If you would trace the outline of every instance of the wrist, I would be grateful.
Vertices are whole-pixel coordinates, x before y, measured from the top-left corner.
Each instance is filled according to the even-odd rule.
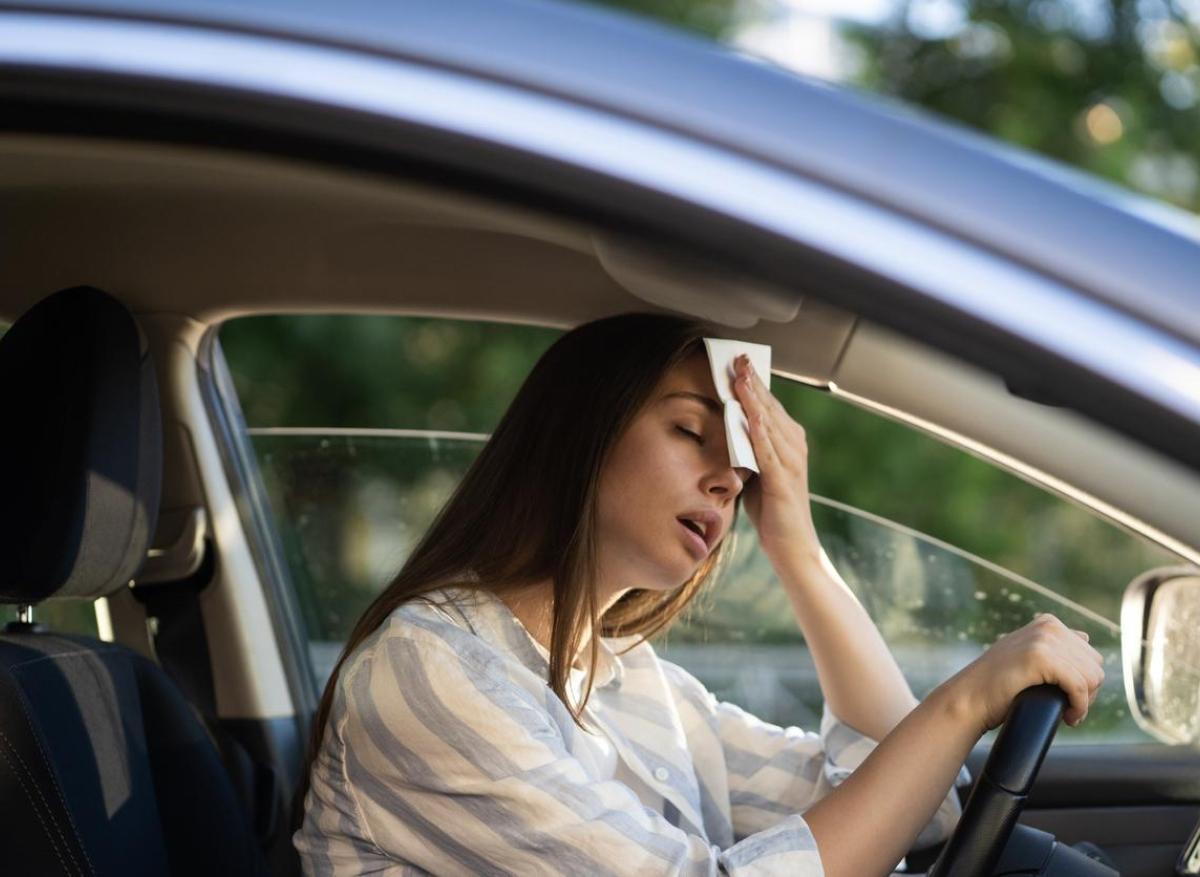
[[[987,730],[985,717],[967,682],[960,672],[944,682],[932,691],[926,699],[937,703],[938,707],[949,722],[968,731],[974,740],[978,740]]]
[[[785,587],[806,587],[812,583],[834,581],[838,578],[835,570],[819,543],[804,544],[789,551],[778,559],[772,558],[772,564]]]

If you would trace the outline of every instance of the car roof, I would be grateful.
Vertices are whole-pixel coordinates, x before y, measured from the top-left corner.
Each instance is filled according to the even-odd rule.
[[[905,214],[1022,263],[1195,343],[1200,340],[1200,293],[1193,279],[1200,274],[1200,221],[1190,215],[924,114],[910,107],[786,72],[667,28],[580,4],[529,0],[413,0],[403,3],[345,0],[336,4],[287,0],[31,0],[20,8],[79,12],[252,32],[401,58],[552,94],[664,127],[789,170]]]

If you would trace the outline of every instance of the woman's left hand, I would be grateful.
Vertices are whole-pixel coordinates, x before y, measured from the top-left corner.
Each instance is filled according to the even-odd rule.
[[[735,392],[749,420],[751,440],[760,473],[744,490],[744,505],[758,534],[760,545],[777,572],[781,574],[814,564],[819,564],[822,552],[812,519],[808,483],[808,454],[806,434],[803,427],[791,417],[754,371],[744,354],[735,363]]]

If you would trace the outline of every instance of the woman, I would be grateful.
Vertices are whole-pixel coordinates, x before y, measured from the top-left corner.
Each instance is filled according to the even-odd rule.
[[[805,434],[742,361],[735,390],[747,413],[760,474],[730,466],[721,411],[701,340],[713,327],[665,315],[627,314],[586,324],[562,336],[537,363],[484,449],[398,575],[360,619],[324,692],[312,738],[303,825],[294,837],[307,874],[712,874],[885,875],[915,843],[944,839],[960,812],[951,785],[978,737],[1001,722],[1015,694],[1036,683],[1055,682],[1069,693],[1068,721],[1081,721],[1104,678],[1099,655],[1079,633],[1048,614],[1009,634],[918,704],[874,625],[822,552],[810,515]],[[645,639],[669,624],[720,566],[742,499],[762,547],[785,589],[816,665],[826,704],[819,732],[771,726],[716,700],[685,670],[657,658]]]

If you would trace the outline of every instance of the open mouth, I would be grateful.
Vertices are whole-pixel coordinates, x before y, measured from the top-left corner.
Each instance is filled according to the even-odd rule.
[[[693,552],[701,559],[707,556],[709,549],[703,534],[703,530],[699,525],[692,521],[681,519],[677,519],[682,527],[685,534],[685,538]]]

